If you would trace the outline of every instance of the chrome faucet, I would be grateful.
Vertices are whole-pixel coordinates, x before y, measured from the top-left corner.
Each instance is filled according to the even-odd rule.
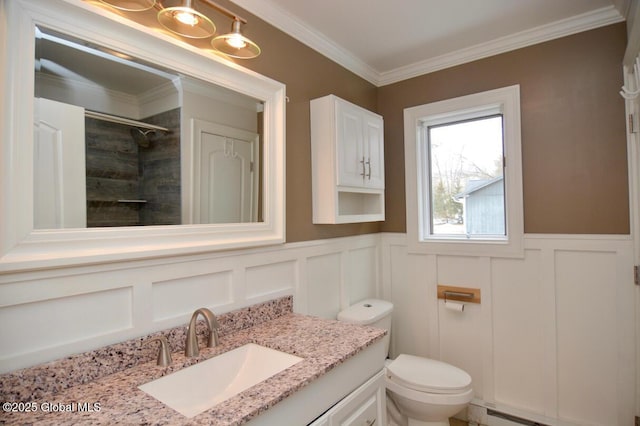
[[[198,341],[196,333],[196,329],[197,319],[200,314],[205,318],[209,334],[207,347],[215,347],[218,343],[218,332],[219,324],[214,314],[208,308],[199,308],[193,313],[187,331],[187,335],[185,345],[185,356],[190,357],[195,357],[199,355]]]

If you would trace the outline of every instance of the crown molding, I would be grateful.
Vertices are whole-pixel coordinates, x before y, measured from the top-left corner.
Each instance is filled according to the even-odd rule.
[[[574,34],[619,22],[624,21],[624,17],[620,14],[614,6],[610,6],[545,25],[503,37],[497,39],[409,65],[387,72],[381,73],[378,82],[378,86],[383,86],[418,76],[518,49]]]
[[[74,97],[87,109],[110,114],[126,115],[136,119],[140,119],[139,112],[139,101],[137,96],[106,88],[93,82],[77,80],[40,72],[35,72],[35,79],[40,85],[40,96],[63,102],[71,103],[70,99],[60,95],[65,93],[67,97]]]
[[[466,48],[384,72],[380,72],[363,62],[350,52],[329,39],[318,31],[306,27],[298,19],[269,0],[230,0],[234,3],[272,25],[378,87],[383,86],[425,74],[517,49],[623,21],[625,18],[613,5],[582,14]]]
[[[377,86],[380,76],[379,72],[359,59],[352,53],[337,44],[316,30],[307,27],[296,17],[269,0],[230,0],[234,3],[265,21],[299,41],[371,83]]]

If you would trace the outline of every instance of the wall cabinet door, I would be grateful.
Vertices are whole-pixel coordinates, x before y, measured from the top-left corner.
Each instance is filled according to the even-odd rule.
[[[380,116],[364,109],[335,97],[331,98],[335,105],[336,140],[335,141],[338,167],[337,174],[337,185],[346,186],[370,188],[384,188],[384,172],[383,121]]]
[[[381,117],[371,114],[367,114],[364,118],[364,153],[366,170],[365,179],[365,186],[371,188],[384,189],[385,185],[384,170],[384,149],[383,122]]]

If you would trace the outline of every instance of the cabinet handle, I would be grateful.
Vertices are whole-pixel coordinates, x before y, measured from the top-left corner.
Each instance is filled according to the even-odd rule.
[[[366,163],[368,166],[369,171],[368,172],[367,176],[368,180],[371,180],[371,166],[370,157]]]
[[[366,424],[367,426],[371,426],[375,424],[376,420],[377,419],[374,419],[370,420],[366,420]]]
[[[366,175],[365,160],[363,156],[361,161],[360,159],[360,163],[362,164],[362,173],[360,175],[364,178]]]

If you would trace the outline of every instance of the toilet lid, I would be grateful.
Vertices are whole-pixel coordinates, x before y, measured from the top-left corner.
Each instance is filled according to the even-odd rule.
[[[387,375],[388,379],[410,389],[425,392],[443,394],[461,393],[471,388],[471,378],[468,373],[456,367],[446,363],[435,360],[409,355],[403,354],[399,356],[387,366]]]

